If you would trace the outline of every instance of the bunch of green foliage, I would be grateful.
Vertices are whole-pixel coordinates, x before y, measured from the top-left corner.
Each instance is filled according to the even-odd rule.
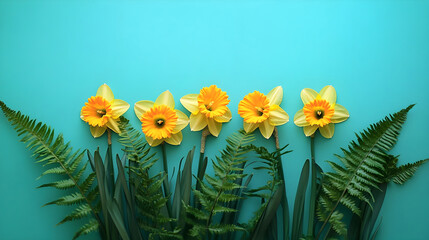
[[[83,225],[75,232],[74,239],[97,230],[102,239],[144,240],[159,239],[254,239],[278,239],[278,226],[283,226],[283,239],[327,239],[339,237],[350,240],[374,239],[381,224],[377,219],[385,197],[388,182],[403,184],[412,177],[417,169],[429,159],[398,166],[398,157],[388,153],[396,143],[403,124],[412,105],[372,125],[357,136],[347,149],[343,149],[343,156],[336,155],[341,163],[329,162],[333,171],[323,173],[317,164],[318,185],[317,206],[317,224],[306,237],[303,231],[305,206],[310,167],[309,159],[304,163],[298,185],[293,212],[291,237],[288,233],[289,220],[287,215],[283,224],[277,224],[277,214],[285,193],[285,185],[281,176],[281,156],[286,153],[286,146],[271,152],[264,147],[253,146],[254,136],[242,130],[228,137],[226,147],[212,162],[214,176],[203,174],[207,165],[207,158],[202,158],[204,165],[198,172],[196,187],[192,185],[192,165],[195,147],[181,161],[177,172],[174,192],[170,194],[167,172],[152,173],[152,168],[158,160],[140,132],[131,127],[127,119],[121,118],[119,142],[123,147],[124,157],[117,156],[114,165],[112,147],[109,143],[104,160],[97,149],[93,154],[87,151],[88,161],[83,161],[86,151],[73,151],[69,143],[65,143],[62,134],[55,134],[52,128],[11,109],[0,101],[0,108],[38,162],[47,168],[40,176],[55,175],[55,180],[44,184],[39,187],[51,187],[63,191],[63,196],[46,204],[73,206],[73,210],[58,224],[79,220]],[[245,223],[238,222],[241,205],[248,198],[258,198],[261,204],[252,217]],[[253,170],[263,170],[269,175],[269,179],[263,186],[253,189],[249,187],[254,173],[248,175],[246,170],[250,162],[260,164]],[[348,224],[342,218],[348,214],[352,216]],[[250,161],[256,155],[258,160]]]

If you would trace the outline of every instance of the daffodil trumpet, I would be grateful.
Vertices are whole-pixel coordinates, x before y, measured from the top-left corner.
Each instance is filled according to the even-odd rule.
[[[322,136],[326,138],[332,138],[334,133],[335,128],[334,124],[342,122],[348,119],[349,114],[346,108],[341,105],[336,103],[337,96],[334,87],[329,85],[324,87],[318,94],[314,89],[306,88],[301,91],[301,97],[304,107],[297,112],[294,117],[294,122],[297,126],[302,127],[306,136],[312,136],[318,129]]]
[[[285,124],[289,121],[289,117],[287,113],[279,106],[281,104],[283,96],[283,90],[281,86],[279,86],[271,90],[271,91],[266,95],[257,91],[250,93],[243,98],[240,102],[238,106],[238,113],[243,119],[243,126],[244,130],[248,133],[252,132],[259,127],[260,132],[266,139],[270,138],[273,133],[275,127]]]
[[[202,131],[201,145],[200,152],[203,156],[205,149],[205,143],[206,137],[210,134],[216,137],[218,136],[222,128],[222,123],[230,122],[232,115],[230,110],[227,106],[230,101],[227,94],[215,85],[210,85],[212,86],[202,88],[199,94],[189,94],[182,97],[180,101],[185,108],[191,113],[190,118],[190,125],[191,131]]]
[[[111,145],[110,129],[116,133],[120,133],[119,124],[119,117],[125,113],[129,108],[129,104],[124,101],[119,99],[115,99],[112,91],[108,85],[104,84],[98,88],[96,95],[89,98],[84,107],[82,107],[80,116],[83,121],[87,122],[90,126],[90,131],[93,137],[97,138],[103,135],[106,130],[108,131],[108,141]]]
[[[142,130],[149,145],[153,147],[157,146],[164,142],[166,142],[172,145],[179,145],[183,139],[182,130],[188,125],[189,121],[188,117],[182,112],[180,110],[174,109],[175,105],[173,96],[170,91],[167,90],[159,95],[155,102],[144,100],[135,103],[134,110],[137,117],[142,123]]]

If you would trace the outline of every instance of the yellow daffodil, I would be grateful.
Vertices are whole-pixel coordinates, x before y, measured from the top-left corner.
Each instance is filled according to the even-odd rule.
[[[228,98],[227,94],[215,85],[211,85],[210,87],[205,87],[201,89],[199,94],[192,94],[186,95],[179,100],[187,110],[191,112],[190,119],[190,127],[192,131],[199,131],[203,129],[207,126],[209,131],[212,135],[217,137],[220,132],[222,127],[222,123],[230,121],[231,117],[231,112],[227,106],[230,101]]]
[[[112,91],[108,85],[104,84],[99,87],[96,95],[89,98],[85,105],[81,110],[81,119],[86,122],[90,125],[90,131],[94,138],[99,137],[104,134],[107,128],[112,130],[117,133],[121,132],[120,131],[118,124],[119,117],[125,113],[129,108],[129,104],[124,101],[119,99],[115,99]]]
[[[183,138],[181,131],[183,129],[188,125],[189,121],[188,117],[181,111],[174,109],[175,106],[174,99],[171,93],[167,90],[158,97],[155,102],[143,100],[136,103],[134,107],[135,113],[142,123],[142,130],[145,135],[146,139],[150,146],[156,146],[164,142],[164,141],[172,145],[179,145]]]
[[[272,90],[266,95],[256,91],[245,96],[243,100],[241,100],[238,106],[238,113],[243,119],[243,125],[244,129],[247,133],[252,132],[258,127],[262,135],[266,138],[270,138],[274,130],[274,126],[282,125],[288,122],[289,118],[288,114],[279,106],[282,100],[283,96],[283,90],[280,85]]]
[[[326,86],[318,93],[312,89],[307,88],[302,90],[301,94],[301,98],[305,106],[294,115],[294,123],[298,126],[302,127],[306,136],[312,136],[318,128],[324,138],[332,138],[335,128],[334,124],[345,121],[349,116],[348,111],[342,106],[336,103],[336,92],[333,86]]]

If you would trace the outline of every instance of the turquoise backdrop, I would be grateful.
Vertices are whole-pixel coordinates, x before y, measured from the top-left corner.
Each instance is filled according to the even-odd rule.
[[[339,103],[349,110],[351,117],[345,122],[337,125],[333,139],[328,140],[316,135],[316,158],[325,170],[330,170],[325,160],[336,160],[333,154],[341,153],[340,149],[355,139],[355,133],[384,117],[413,103],[417,104],[411,112],[393,154],[400,154],[400,164],[429,158],[429,1],[349,1],[343,0],[313,1],[42,1],[0,1],[0,99],[11,107],[51,125],[77,148],[95,150],[98,145],[105,149],[106,136],[95,140],[90,134],[88,125],[79,119],[80,109],[101,84],[106,83],[112,88],[116,97],[132,104],[140,100],[155,100],[160,93],[168,89],[173,93],[178,109],[186,111],[179,103],[180,97],[190,93],[197,93],[201,88],[215,83],[229,94],[233,120],[225,124],[219,138],[210,137],[207,143],[207,154],[211,159],[225,143],[224,139],[242,126],[242,120],[237,113],[238,102],[248,93],[257,90],[266,93],[280,84],[284,89],[283,107],[291,117],[302,107],[300,92],[303,88],[312,88],[318,91],[328,83],[336,87]],[[0,239],[32,239],[37,240],[70,239],[79,224],[55,226],[70,209],[54,206],[40,207],[59,196],[59,192],[49,189],[35,189],[47,179],[36,180],[43,170],[41,164],[36,164],[5,118],[0,116]],[[429,164],[426,164],[404,187],[390,184],[382,211],[382,224],[377,240],[409,240],[428,239],[429,233]],[[305,137],[302,130],[291,122],[279,128],[282,145],[289,143],[293,152],[284,157],[288,202],[292,206],[301,167],[309,155],[309,138]],[[184,131],[184,141],[180,147],[168,146],[171,171],[178,166],[178,161],[193,146],[199,144],[200,132],[191,132],[188,126]],[[131,108],[125,115],[137,129],[141,127]],[[273,140],[264,140],[257,131],[258,143],[273,146]],[[245,205],[245,211],[251,213],[257,204],[256,200]],[[259,173],[253,185],[265,181],[264,173]],[[98,239],[98,235],[92,234],[83,239]],[[119,153],[120,146],[115,143],[115,150]]]

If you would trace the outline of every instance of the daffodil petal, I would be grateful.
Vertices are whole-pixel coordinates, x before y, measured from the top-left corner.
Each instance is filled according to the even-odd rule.
[[[165,105],[173,109],[174,109],[175,105],[173,96],[169,90],[167,90],[159,95],[155,102],[156,105]]]
[[[224,115],[214,117],[214,120],[221,123],[228,122],[231,120],[232,116],[232,114],[229,108],[227,108],[227,110]]]
[[[124,114],[129,108],[130,106],[128,103],[122,100],[118,99],[114,99],[112,102],[112,112],[113,118],[117,118]]]
[[[97,138],[103,135],[106,130],[106,127],[101,127],[95,126],[97,127],[90,126],[90,131],[93,137],[96,138]]]
[[[348,119],[349,115],[349,113],[346,108],[341,105],[337,104],[335,104],[334,109],[334,114],[331,119],[331,122],[334,123],[339,123],[344,121]]]
[[[81,111],[80,116],[81,120],[84,120],[84,117],[82,111],[84,108],[82,108]]]
[[[152,147],[153,147],[157,146],[163,142],[164,142],[165,139],[153,139],[152,137],[146,136],[145,136],[147,143]]]
[[[96,96],[100,96],[104,98],[108,101],[110,102],[110,101],[114,100],[114,96],[112,91],[108,85],[106,84],[104,84],[100,86],[97,91]]]
[[[166,138],[165,141],[170,144],[173,145],[178,145],[182,142],[183,136],[181,132],[179,132],[175,134],[172,134],[170,138]]]
[[[246,132],[246,133],[250,133],[254,131],[255,129],[259,127],[260,124],[258,123],[248,123],[243,121],[243,127]]]
[[[312,101],[317,98],[318,93],[314,90],[309,88],[306,88],[301,91],[301,98],[304,104],[304,105]]]
[[[187,115],[182,112],[178,110],[175,110],[176,114],[177,114],[178,118],[176,122],[176,125],[172,131],[173,134],[177,134],[176,133],[181,131],[182,130],[187,126],[189,122],[189,117],[188,119]]]
[[[274,105],[280,105],[282,101],[283,95],[283,88],[280,86],[278,86],[270,91],[267,96],[268,99],[270,103],[270,105],[276,104]]]
[[[311,126],[305,126],[303,127],[304,133],[307,137],[308,137],[314,134],[317,129],[318,129],[318,125],[315,125]]]
[[[325,86],[320,92],[321,98],[327,100],[331,105],[336,103],[336,91],[333,86],[329,85],[327,86]]]
[[[111,118],[109,118],[107,124],[106,122],[106,126],[112,130],[116,133],[120,133],[120,131],[119,127],[118,122]]]
[[[260,122],[259,129],[260,131],[263,136],[267,139],[269,139],[271,136],[274,130],[274,126],[269,123],[269,121],[265,121],[261,123]]]
[[[135,113],[138,119],[141,119],[142,115],[147,111],[154,106],[154,102],[145,100],[143,100],[136,103],[135,102],[134,109]]]
[[[307,122],[305,114],[304,115],[303,109],[301,109],[295,114],[294,119],[295,126],[296,125],[300,127],[309,126],[309,123]]]
[[[288,122],[289,121],[289,117],[287,113],[280,107],[278,105],[275,105],[271,106],[270,108],[269,117],[268,119],[270,124],[274,126],[277,126],[282,125]],[[271,110],[272,107],[273,107],[274,110]]]
[[[209,131],[213,136],[217,137],[219,134],[222,128],[222,123],[220,123],[211,118],[207,118],[208,127]]]
[[[332,138],[333,134],[334,136],[335,125],[332,123],[329,124],[324,126],[325,127],[320,127],[319,130],[322,136],[326,138]]]
[[[203,129],[207,126],[207,120],[206,116],[200,113],[199,113],[195,115],[193,114],[191,114],[190,119],[190,127],[192,131],[199,131]]]
[[[198,102],[197,97],[198,99],[198,94],[190,94],[183,96],[180,100],[181,104],[190,112],[193,114],[195,114],[199,111]]]

